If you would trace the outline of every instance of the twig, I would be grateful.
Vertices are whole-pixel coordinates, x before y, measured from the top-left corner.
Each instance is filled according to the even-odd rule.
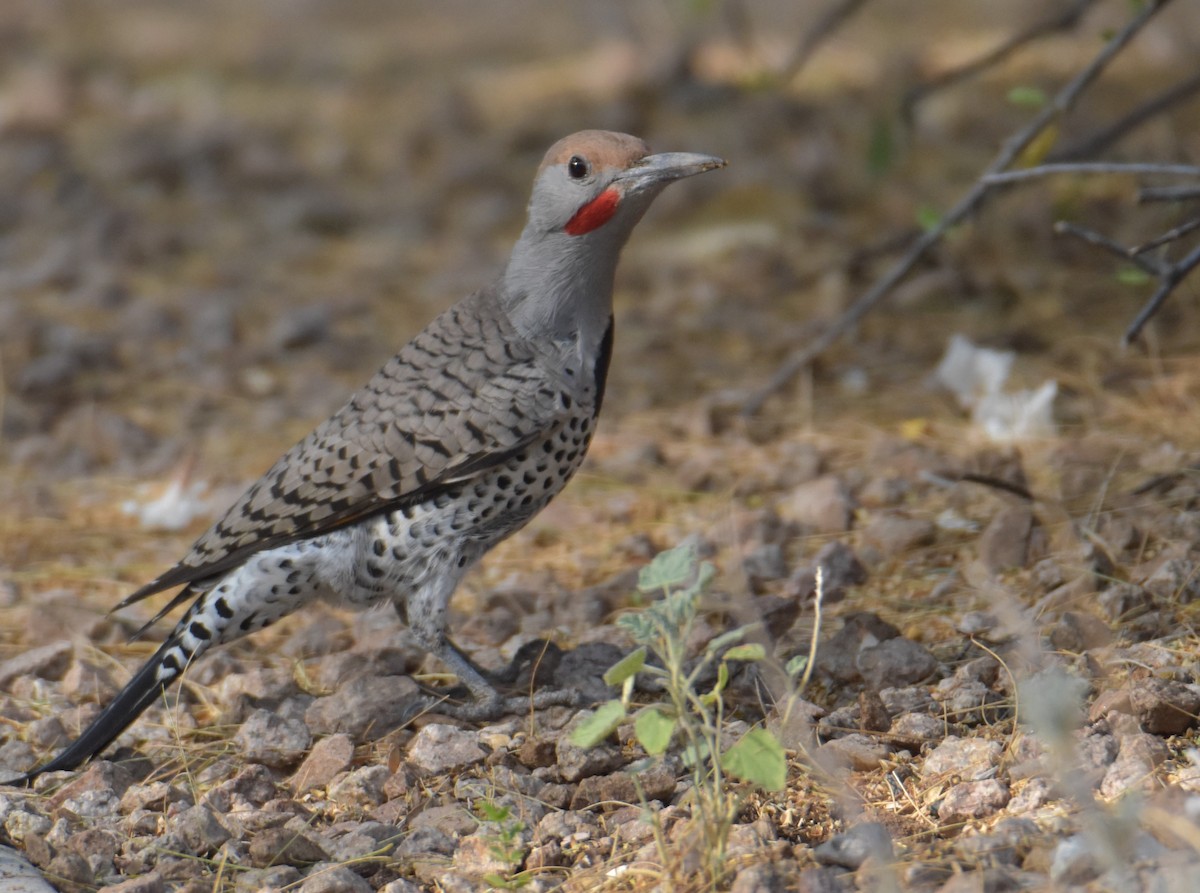
[[[818,18],[811,28],[804,33],[790,60],[784,67],[781,73],[783,83],[790,83],[811,58],[818,46],[858,11],[867,0],[835,0]]]
[[[1200,198],[1200,186],[1167,186],[1163,187],[1145,187],[1140,190],[1137,199],[1139,203],[1144,203],[1160,201],[1179,201]]]
[[[1122,343],[1127,347],[1136,339],[1146,324],[1160,308],[1170,294],[1200,263],[1200,245],[1195,248],[1178,262],[1163,261],[1145,253],[1139,253],[1139,248],[1128,248],[1097,232],[1062,221],[1055,225],[1055,232],[1073,236],[1133,263],[1159,280],[1159,285],[1124,333]],[[1199,224],[1192,228],[1200,228]]]
[[[905,121],[911,121],[915,107],[930,94],[969,79],[997,64],[1025,45],[1045,36],[1074,28],[1082,16],[1096,0],[1078,0],[1058,14],[1036,23],[1012,36],[1003,43],[976,59],[941,74],[909,90],[902,101],[901,112]]]
[[[1052,163],[1072,161],[1082,158],[1093,157],[1108,148],[1152,118],[1166,111],[1175,105],[1186,100],[1200,90],[1200,70],[1138,106],[1107,127],[1076,143],[1050,153],[1046,160]]]
[[[1200,264],[1200,245],[1180,261],[1174,264],[1161,279],[1158,287],[1127,329],[1122,339],[1124,347],[1130,345],[1138,336],[1148,320],[1155,314],[1176,286]]]
[[[793,352],[782,364],[764,387],[750,395],[742,411],[747,416],[757,414],[769,397],[787,385],[797,373],[851,329],[905,277],[930,248],[938,242],[947,231],[977,210],[992,189],[984,178],[1008,168],[1034,139],[1073,106],[1077,99],[1150,19],[1171,0],[1151,0],[1117,33],[1105,44],[1089,64],[1057,93],[1026,126],[1006,140],[981,177],[936,225],[919,236],[906,253],[852,305],[810,344]]]
[[[1065,174],[1106,174],[1180,176],[1200,178],[1200,166],[1144,163],[1090,162],[1073,162],[1071,163],[1045,164],[1034,167],[985,174],[981,179],[987,185],[1005,185],[1050,176]]]
[[[1200,216],[1172,229],[1158,237],[1142,244],[1128,249],[1131,258],[1136,257],[1146,252],[1178,239],[1200,228]]]
[[[1101,233],[1066,221],[1058,221],[1054,226],[1054,233],[1062,235],[1070,235],[1087,243],[1101,248],[1126,261],[1132,262],[1146,272],[1156,277],[1161,277],[1168,272],[1168,265],[1151,256],[1133,254],[1130,249]]]

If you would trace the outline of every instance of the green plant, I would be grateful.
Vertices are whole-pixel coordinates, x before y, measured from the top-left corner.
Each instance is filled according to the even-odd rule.
[[[704,868],[710,883],[715,885],[725,873],[725,853],[729,832],[741,806],[741,790],[730,784],[729,776],[770,792],[782,789],[786,781],[786,762],[781,743],[766,728],[754,727],[727,748],[722,746],[728,730],[724,693],[729,683],[731,663],[757,661],[766,657],[762,644],[744,641],[750,627],[742,627],[713,638],[695,660],[689,662],[687,643],[698,614],[698,600],[711,583],[716,571],[709,562],[698,562],[694,546],[684,545],[660,554],[639,574],[638,590],[645,595],[660,593],[662,597],[642,610],[624,615],[618,622],[629,631],[639,647],[605,673],[605,683],[621,687],[621,696],[604,704],[573,732],[573,740],[582,747],[596,746],[630,716],[635,677],[640,673],[659,681],[667,700],[643,706],[632,713],[636,739],[653,758],[663,755],[678,737],[682,761],[691,774],[693,818],[702,837]],[[715,668],[715,681],[702,692],[701,681],[712,678]],[[661,666],[646,661],[652,652]]]
[[[525,857],[522,836],[526,826],[524,822],[512,816],[510,808],[486,800],[478,803],[478,809],[483,819],[496,827],[495,834],[489,844],[489,851],[496,860],[503,863],[511,869],[516,869]],[[510,890],[518,889],[528,884],[530,878],[526,873],[511,871],[505,874],[490,873],[483,879],[495,889]]]

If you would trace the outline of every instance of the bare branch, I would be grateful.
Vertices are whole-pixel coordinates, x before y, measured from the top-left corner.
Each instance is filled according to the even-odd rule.
[[[1053,228],[1056,234],[1073,236],[1087,243],[1101,248],[1123,260],[1131,262],[1156,278],[1166,275],[1170,266],[1152,257],[1132,254],[1130,249],[1101,233],[1066,221],[1058,221]]]
[[[1005,185],[1050,176],[1065,174],[1107,174],[1180,176],[1200,178],[1200,166],[1147,163],[1081,162],[1071,163],[1049,164],[1015,170],[1009,170],[986,174],[981,178],[986,185]]]
[[[1050,153],[1046,161],[1053,163],[1072,161],[1082,158],[1093,157],[1111,146],[1149,120],[1188,99],[1200,89],[1200,70],[1134,108],[1123,117],[1105,128],[1074,144]]]
[[[1128,346],[1136,339],[1147,322],[1158,310],[1178,284],[1200,264],[1200,245],[1172,267],[1168,274],[1162,278],[1158,288],[1127,329],[1123,338],[1123,345]]]
[[[1083,15],[1096,0],[1076,0],[1071,5],[1055,15],[1049,17],[1012,36],[1003,43],[976,59],[941,74],[909,90],[902,101],[901,112],[904,120],[911,121],[916,105],[933,93],[969,79],[1001,62],[1020,48],[1040,38],[1062,31],[1070,30],[1076,26]]]
[[[1200,216],[1172,229],[1156,238],[1129,249],[1130,256],[1134,257],[1178,239],[1200,228]]]
[[[836,0],[818,18],[811,28],[804,34],[787,65],[783,69],[781,75],[784,83],[790,83],[814,54],[818,46],[859,10],[866,0]]]
[[[1179,201],[1200,198],[1200,186],[1173,186],[1169,187],[1145,187],[1138,192],[1138,203],[1144,203],[1162,201]]]
[[[1006,140],[983,174],[934,227],[922,233],[903,256],[815,340],[787,357],[765,386],[751,395],[743,408],[743,415],[755,415],[770,396],[787,385],[797,373],[851,329],[906,276],[931,247],[937,243],[948,230],[975,212],[991,191],[991,186],[985,182],[986,177],[1007,169],[1041,133],[1065,113],[1132,39],[1171,0],[1152,0],[1143,6],[1131,20],[1105,44],[1089,64],[1060,90],[1027,125]]]

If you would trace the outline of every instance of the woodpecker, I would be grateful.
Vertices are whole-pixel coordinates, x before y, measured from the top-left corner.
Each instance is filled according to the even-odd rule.
[[[692,153],[652,154],[641,138],[593,129],[566,137],[550,147],[536,174],[523,231],[500,278],[437,316],[340,409],[287,452],[199,539],[179,563],[120,602],[118,610],[158,592],[183,587],[146,627],[181,605],[191,603],[166,640],[90,726],[58,756],[25,776],[75,768],[101,752],[205,651],[263,628],[320,597],[360,609],[389,601],[423,647],[454,672],[473,698],[459,714],[474,720],[564,702],[558,690],[507,699],[446,635],[448,602],[465,573],[491,548],[526,525],[565,485],[584,460],[601,406],[613,344],[613,283],[620,250],[655,197],[670,182],[724,166],[722,158]]]

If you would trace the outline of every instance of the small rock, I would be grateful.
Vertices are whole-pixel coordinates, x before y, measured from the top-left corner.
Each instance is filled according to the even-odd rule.
[[[1003,808],[1011,800],[1008,785],[995,778],[977,781],[963,782],[951,788],[938,806],[938,818],[945,823],[959,823],[988,816]]]
[[[408,755],[409,762],[425,773],[432,775],[445,773],[449,771],[482,762],[488,754],[479,746],[477,733],[448,725],[435,723],[424,726],[413,739],[409,746]]]
[[[274,351],[291,350],[310,346],[326,338],[333,318],[331,308],[323,304],[308,307],[292,308],[274,322],[267,335],[267,342]]]
[[[1049,877],[1055,884],[1065,886],[1083,885],[1099,876],[1101,872],[1100,865],[1102,861],[1094,851],[1090,841],[1085,835],[1076,835],[1061,841],[1055,848],[1050,862]]]
[[[660,800],[668,803],[676,788],[676,774],[662,764],[657,764],[635,776],[626,772],[618,772],[603,776],[593,776],[585,778],[579,783],[570,804],[571,810],[582,810],[597,804],[637,804],[643,799],[647,801]]]
[[[893,716],[905,713],[933,713],[937,705],[925,686],[905,686],[903,687],[888,687],[880,689],[879,694],[886,710]]]
[[[813,854],[818,863],[829,866],[837,866],[856,871],[864,865],[868,859],[874,858],[879,865],[889,864],[893,857],[893,848],[890,836],[882,824],[871,822],[863,822],[815,847]]]
[[[234,738],[235,743],[240,747],[246,759],[272,768],[283,769],[289,768],[301,760],[311,745],[312,737],[307,725],[298,719],[285,718],[272,711],[258,708],[240,727]]]
[[[452,839],[462,837],[474,832],[480,824],[479,820],[472,816],[465,806],[460,804],[448,804],[428,807],[410,818],[409,825],[413,830],[432,829]]]
[[[1035,812],[1055,799],[1053,785],[1046,777],[1031,777],[1010,800],[1006,808],[1008,812],[1015,816],[1024,816]]]
[[[1063,614],[1052,629],[1049,637],[1051,642],[1057,650],[1074,654],[1081,654],[1093,648],[1101,647],[1110,643],[1113,638],[1112,632],[1104,621],[1087,613],[1067,611]]]
[[[1188,604],[1200,597],[1200,572],[1197,567],[1197,563],[1188,559],[1167,559],[1142,584],[1146,591],[1153,597],[1172,604]]]
[[[887,745],[871,737],[857,733],[852,733],[825,743],[816,749],[819,758],[832,759],[837,767],[847,767],[859,771],[867,771],[877,769],[881,763],[887,759],[890,749]]]
[[[994,575],[1010,569],[1024,567],[1027,561],[1031,533],[1033,529],[1034,516],[1030,507],[1023,503],[1004,507],[994,515],[980,536],[978,543],[979,560],[989,573]]]
[[[619,748],[605,742],[591,748],[582,748],[571,742],[571,734],[574,728],[592,715],[594,711],[584,710],[578,712],[561,732],[556,745],[556,765],[560,779],[570,784],[587,777],[609,773],[621,767],[626,761]]]
[[[187,809],[172,820],[172,830],[182,837],[190,853],[202,856],[211,854],[230,838],[230,832],[206,806],[198,805]]]
[[[887,685],[909,685],[931,677],[937,667],[937,661],[929,651],[917,643],[903,637],[896,637],[862,649],[856,657],[856,666],[862,679],[875,691]]]
[[[108,885],[100,888],[100,893],[164,893],[165,887],[162,876],[155,871],[150,873],[115,884]]]
[[[1133,733],[1122,737],[1118,754],[1105,773],[1099,789],[1102,796],[1111,799],[1133,790],[1155,790],[1160,785],[1155,777],[1155,769],[1170,757],[1170,751],[1166,744],[1157,736],[1145,733]]]
[[[306,866],[329,860],[329,856],[322,844],[317,841],[314,836],[283,827],[273,827],[258,833],[250,843],[249,853],[253,864],[257,867],[266,867],[278,865]]]
[[[328,800],[344,808],[349,807],[364,810],[385,801],[384,786],[391,773],[386,765],[368,765],[353,771],[328,786]]]
[[[245,869],[235,874],[235,893],[262,893],[269,890],[290,890],[300,883],[302,878],[301,873],[294,867],[290,865],[279,865],[263,869]]]
[[[289,783],[293,791],[299,795],[314,789],[325,787],[336,776],[350,766],[354,753],[354,745],[349,735],[343,734],[335,734],[318,740],[307,757],[291,778]]]
[[[781,515],[813,529],[818,533],[830,534],[841,533],[849,530],[853,519],[854,503],[847,489],[840,479],[833,475],[826,475],[800,485],[784,498],[779,507]]]
[[[1152,734],[1169,736],[1182,734],[1197,723],[1197,714],[1200,710],[1200,695],[1192,688],[1180,682],[1153,677],[1131,681],[1129,688],[1129,703],[1143,730]]]
[[[95,884],[95,874],[87,860],[77,852],[59,852],[44,868],[45,874],[54,879],[56,888],[62,893],[84,893],[93,889]]]
[[[319,698],[310,705],[305,715],[305,721],[314,736],[344,732],[356,740],[375,740],[400,726],[410,718],[419,702],[419,691],[415,683],[407,676],[375,676],[355,679],[330,696]]]
[[[834,540],[827,543],[819,549],[813,560],[813,567],[822,569],[822,584],[825,598],[839,598],[851,587],[865,583],[868,578],[868,572],[851,547],[840,540]]]
[[[924,767],[925,774],[937,776],[959,776],[975,780],[989,778],[993,775],[1003,749],[999,742],[975,738],[961,738],[950,735],[927,756]]]
[[[485,879],[492,875],[505,877],[516,872],[528,853],[528,832],[519,832],[516,839],[504,841],[503,848],[497,846],[495,829],[486,829],[461,839],[453,855],[454,868],[469,878]]]
[[[374,893],[372,886],[364,879],[345,866],[329,863],[320,863],[313,866],[298,887],[298,893]]]
[[[946,721],[926,714],[916,713],[904,713],[894,719],[888,731],[890,737],[910,746],[905,748],[911,750],[915,747],[918,751],[924,743],[940,741],[946,737],[948,731]]]
[[[60,641],[32,649],[0,663],[0,690],[7,690],[14,679],[33,677],[51,680],[61,679],[70,665],[74,654],[73,647],[69,641]]]
[[[897,512],[874,513],[862,530],[861,535],[863,544],[874,548],[885,558],[895,557],[932,544],[936,537],[936,526],[930,520],[909,517]]]
[[[868,611],[845,616],[841,629],[818,647],[816,662],[818,670],[839,682],[855,682],[861,678],[857,663],[857,657],[861,649],[874,646],[883,641],[899,636],[899,630]]]
[[[792,885],[799,866],[794,861],[789,859],[751,865],[739,870],[730,888],[730,893],[788,893],[795,889]]]
[[[760,593],[764,583],[784,579],[788,573],[787,563],[782,545],[775,543],[769,543],[760,546],[746,555],[742,562],[743,570],[749,582],[752,592]]]

